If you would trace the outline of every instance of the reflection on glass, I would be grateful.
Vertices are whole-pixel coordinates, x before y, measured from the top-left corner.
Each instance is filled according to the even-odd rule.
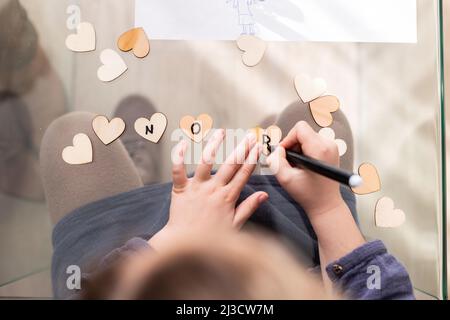
[[[38,164],[38,155],[44,133],[52,121],[67,112],[82,111],[123,118],[129,128],[121,138],[140,182],[129,176],[122,186],[95,187],[108,194],[108,190],[123,191],[146,184],[170,181],[170,154],[173,144],[169,136],[178,126],[178,121],[187,114],[196,115],[206,112],[214,118],[216,127],[249,129],[258,125],[266,127],[274,123],[283,123],[288,127],[298,118],[307,118],[309,114],[298,114],[294,110],[303,110],[292,83],[294,76],[302,72],[327,79],[330,93],[337,95],[342,103],[342,123],[348,123],[351,130],[334,129],[351,146],[354,138],[354,145],[342,160],[343,167],[356,169],[361,162],[368,161],[374,163],[380,171],[383,187],[382,193],[358,198],[358,214],[362,229],[369,238],[381,238],[406,266],[417,288],[432,296],[441,297],[440,237],[439,221],[441,213],[441,152],[438,120],[440,116],[439,83],[437,1],[418,0],[419,44],[287,43],[283,42],[271,43],[264,61],[257,68],[247,69],[242,64],[234,42],[214,42],[152,41],[150,56],[142,60],[123,55],[129,69],[120,79],[108,84],[101,83],[96,77],[99,52],[115,43],[116,37],[133,24],[134,12],[132,2],[115,1],[80,1],[84,20],[94,22],[99,36],[97,52],[75,55],[64,48],[64,40],[69,32],[64,26],[66,17],[62,14],[70,1],[11,1],[0,1],[0,251],[2,263],[0,267],[0,285],[50,266],[51,249],[50,240],[52,230]],[[407,223],[398,230],[377,229],[373,225],[373,212],[376,199],[388,195],[407,215]],[[168,131],[159,145],[144,143],[132,129],[137,116],[149,116],[155,112],[163,112],[169,120]],[[56,195],[55,207],[67,206],[74,210],[78,205],[74,196],[66,201]],[[51,220],[57,222],[67,213],[57,209]],[[102,178],[101,162],[92,181]],[[52,175],[51,165],[43,175]],[[61,146],[54,146],[56,154]],[[117,22],[111,27],[111,19]]]

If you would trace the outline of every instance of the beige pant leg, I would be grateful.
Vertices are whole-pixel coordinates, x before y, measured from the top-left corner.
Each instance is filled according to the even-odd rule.
[[[53,122],[46,131],[41,145],[40,160],[44,187],[50,215],[53,223],[55,224],[68,213],[82,206],[108,197],[135,189],[143,186],[136,169],[121,141],[117,140],[106,147],[94,133],[92,127],[92,121],[95,115],[87,112],[77,112],[62,116]],[[78,133],[86,133],[92,141],[94,162],[86,165],[69,165],[62,160],[62,151],[67,146],[71,146],[73,138]]]

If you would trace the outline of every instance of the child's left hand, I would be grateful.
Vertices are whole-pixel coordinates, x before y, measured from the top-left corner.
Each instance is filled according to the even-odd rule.
[[[155,247],[175,233],[183,232],[187,230],[210,228],[240,229],[260,205],[268,199],[268,195],[263,192],[257,192],[249,197],[236,208],[236,204],[243,189],[256,167],[262,147],[257,143],[255,134],[249,134],[225,162],[214,176],[211,174],[216,154],[224,139],[224,130],[217,130],[213,137],[208,143],[203,153],[202,162],[198,167],[193,178],[188,179],[185,168],[184,159],[187,145],[184,140],[176,147],[173,156],[173,187],[169,221],[167,225],[154,237],[150,240],[150,244]]]

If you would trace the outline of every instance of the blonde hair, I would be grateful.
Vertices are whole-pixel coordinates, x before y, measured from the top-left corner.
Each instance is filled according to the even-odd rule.
[[[269,235],[259,233],[207,232],[205,233],[189,233],[181,234],[161,252],[146,251],[136,255],[114,272],[115,284],[108,288],[106,296],[84,296],[88,298],[113,299],[150,299],[223,300],[231,300],[326,299],[331,297],[327,296],[319,280],[312,274],[307,272],[287,249]],[[107,283],[111,286],[111,274],[109,279],[104,279],[103,283]]]

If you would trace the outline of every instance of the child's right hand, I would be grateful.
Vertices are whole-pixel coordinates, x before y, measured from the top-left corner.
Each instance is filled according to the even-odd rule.
[[[339,154],[337,146],[333,141],[324,138],[314,131],[307,122],[302,121],[297,123],[273,154],[267,160],[273,172],[281,185],[304,209],[310,218],[329,212],[342,205],[343,201],[340,192],[339,183],[309,171],[294,167],[286,160],[286,149],[300,151],[305,155],[324,162],[334,166],[339,166]]]

